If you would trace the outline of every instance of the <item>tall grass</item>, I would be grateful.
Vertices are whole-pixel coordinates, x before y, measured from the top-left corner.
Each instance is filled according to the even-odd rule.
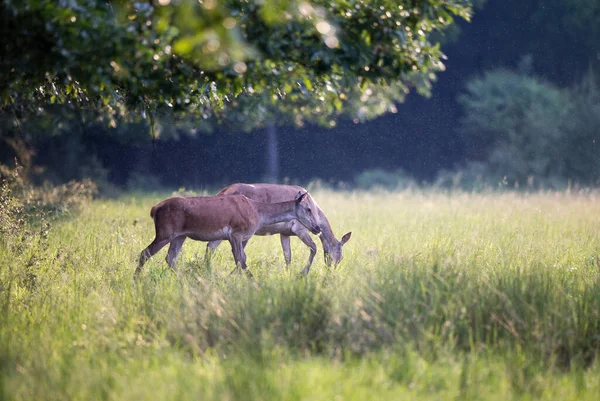
[[[308,279],[298,278],[309,252],[298,240],[293,241],[293,264],[286,272],[278,237],[254,237],[247,248],[248,262],[256,280],[228,275],[234,265],[229,247],[223,244],[209,265],[204,260],[204,243],[185,242],[176,275],[164,263],[165,249],[147,263],[139,283],[131,282],[138,254],[153,238],[153,225],[147,211],[160,197],[132,196],[110,201],[96,201],[84,207],[78,216],[54,222],[45,235],[33,235],[0,247],[0,397],[7,399],[371,399],[376,398],[457,399],[594,399],[600,391],[600,207],[598,195],[537,194],[339,193],[325,191],[313,193],[339,235],[352,229],[352,240],[344,247],[345,259],[336,271],[325,268],[320,249]]]

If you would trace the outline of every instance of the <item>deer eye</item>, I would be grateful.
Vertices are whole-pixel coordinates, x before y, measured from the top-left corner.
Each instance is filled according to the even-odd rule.
[[[310,214],[311,212],[311,208],[307,208],[307,210]]]

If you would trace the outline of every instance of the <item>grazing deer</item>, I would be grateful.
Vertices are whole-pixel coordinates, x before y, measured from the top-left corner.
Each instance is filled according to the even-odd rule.
[[[310,254],[307,264],[302,271],[303,276],[308,274],[317,250],[316,244],[312,240],[306,227],[298,222],[296,218],[292,217],[288,220],[262,226],[256,231],[254,235],[265,235],[280,234],[281,243],[283,250],[286,266],[290,264],[291,259],[290,236],[298,236],[304,244],[310,248]],[[304,188],[298,186],[269,184],[247,184],[237,183],[223,188],[217,195],[242,194],[253,200],[266,203],[277,202],[290,199],[298,192],[307,192]],[[337,265],[343,259],[342,246],[351,238],[351,231],[344,235],[340,241],[337,240],[325,215],[309,194],[307,200],[313,211],[316,211],[321,232],[320,238],[323,246],[325,261],[328,266]],[[207,258],[217,248],[221,241],[217,240],[207,243]]]
[[[251,273],[247,269],[244,249],[249,239],[262,227],[294,219],[305,225],[307,229],[316,234],[320,232],[316,211],[307,192],[298,192],[294,200],[276,203],[263,203],[252,200],[243,195],[235,195],[204,197],[175,197],[164,200],[152,208],[150,214],[155,224],[156,236],[150,245],[141,253],[135,275],[137,277],[146,261],[166,245],[170,243],[166,260],[170,267],[174,269],[177,257],[186,238],[203,241],[219,241],[226,240],[230,242],[236,266],[232,273],[240,267],[251,277]]]

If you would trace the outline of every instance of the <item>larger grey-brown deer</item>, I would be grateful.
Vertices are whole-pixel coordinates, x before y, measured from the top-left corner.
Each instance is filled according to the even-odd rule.
[[[244,249],[249,239],[262,227],[295,219],[316,235],[320,232],[317,215],[308,193],[300,191],[285,202],[271,203],[264,203],[253,200],[241,194],[207,197],[175,197],[164,200],[152,208],[150,214],[154,221],[156,234],[155,238],[149,246],[142,251],[139,260],[139,264],[135,272],[135,278],[139,275],[145,262],[167,244],[171,243],[165,260],[173,268],[186,238],[203,241],[219,241],[226,240],[230,242],[236,266],[235,271],[240,267],[251,277],[251,273],[247,270],[246,257]]]
[[[256,231],[254,235],[265,235],[280,234],[281,243],[287,267],[291,262],[290,236],[298,236],[304,244],[310,248],[310,253],[307,264],[302,271],[303,276],[308,274],[317,250],[316,245],[309,235],[309,230],[296,219],[292,218],[287,221],[264,225]],[[262,202],[280,202],[291,199],[298,192],[307,192],[304,188],[298,186],[270,184],[263,183],[255,184],[236,183],[223,188],[217,195],[242,194],[251,199]],[[316,212],[321,232],[320,238],[323,246],[325,261],[328,266],[339,264],[343,257],[342,247],[351,238],[351,232],[346,233],[340,241],[337,240],[325,215],[309,194],[306,202],[311,205],[311,209]],[[221,241],[210,241],[207,246],[207,258],[217,248]]]

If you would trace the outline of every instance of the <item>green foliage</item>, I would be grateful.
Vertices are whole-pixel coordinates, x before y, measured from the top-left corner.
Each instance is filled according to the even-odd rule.
[[[335,228],[351,228],[359,241],[348,243],[343,264],[336,270],[328,270],[318,258],[307,280],[297,279],[307,249],[297,241],[292,242],[295,258],[290,272],[283,271],[278,237],[253,238],[246,249],[255,280],[227,276],[233,263],[229,250],[222,246],[207,269],[203,243],[185,243],[176,275],[164,264],[164,250],[150,260],[137,286],[130,281],[137,256],[152,238],[153,227],[147,211],[159,198],[130,197],[84,205],[78,217],[56,222],[45,239],[35,233],[19,251],[0,246],[0,346],[0,394],[7,399],[315,399],[400,399],[535,399],[595,400],[599,389],[600,321],[600,246],[596,224],[600,215],[598,194],[453,194],[405,192],[380,194],[320,192],[314,193]]]
[[[0,233],[1,241],[6,244],[14,233],[23,232],[25,225],[25,221],[23,211],[24,207],[20,201],[11,195],[11,190],[8,182],[3,179],[0,184]]]
[[[470,81],[467,86],[467,93],[458,98],[465,111],[461,126],[467,140],[472,146],[472,157],[487,163],[487,176],[494,182],[507,181],[510,185],[517,184],[540,185],[558,188],[566,186],[568,180],[587,185],[597,185],[600,178],[600,165],[596,156],[600,148],[598,109],[600,105],[600,90],[590,74],[584,83],[572,89],[560,89],[533,76],[504,70],[487,72],[483,77]]]
[[[136,114],[153,116],[162,110],[175,115],[191,115],[207,118],[236,107],[235,99],[242,94],[257,98],[261,104],[283,103],[282,108],[292,121],[308,117],[318,108],[337,114],[355,92],[369,97],[378,93],[388,93],[380,99],[387,104],[371,113],[380,114],[403,97],[410,86],[426,92],[435,73],[443,69],[440,47],[430,41],[430,34],[452,24],[454,15],[469,19],[470,3],[464,0],[372,1],[251,1],[201,2],[186,0],[140,2],[87,0],[83,2],[50,2],[29,0],[2,2],[1,9],[5,23],[0,48],[3,54],[0,70],[3,79],[0,94],[5,110],[18,115],[49,104],[72,103],[111,115],[124,115],[134,119]],[[314,104],[311,108],[290,107],[299,102]],[[388,87],[401,89],[390,92]]]
[[[24,246],[34,232],[30,229],[40,223],[40,233],[47,236],[47,221],[78,210],[83,205],[90,202],[97,189],[96,184],[90,180],[73,181],[57,186],[53,186],[46,182],[40,187],[32,184],[25,168],[19,165],[11,167],[0,164],[0,242],[5,246]]]
[[[567,119],[567,140],[563,151],[568,155],[566,162],[573,178],[580,178],[584,182],[590,182],[596,185],[600,185],[600,159],[598,155],[600,151],[600,87],[593,75],[589,73],[582,82],[569,89],[573,107]]]
[[[497,185],[500,183],[504,184],[504,180],[500,181],[490,173],[488,165],[481,162],[469,162],[464,166],[453,170],[443,169],[439,171],[433,184],[437,189],[464,190],[478,192],[484,191],[487,192],[497,189]]]
[[[393,172],[389,172],[381,169],[369,169],[371,170],[366,170],[357,175],[354,180],[357,188],[365,190],[369,190],[379,188],[390,190],[401,190],[416,187],[417,183],[401,169],[399,169]]]

